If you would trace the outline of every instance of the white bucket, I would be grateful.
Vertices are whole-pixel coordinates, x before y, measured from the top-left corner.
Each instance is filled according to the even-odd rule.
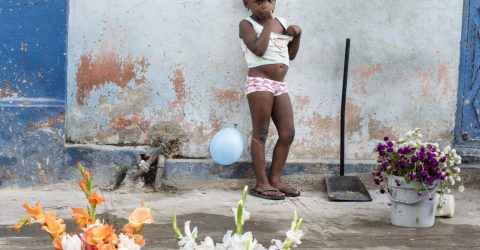
[[[453,217],[455,208],[455,200],[453,195],[451,194],[443,194],[443,198],[442,195],[437,193],[435,200],[436,216],[439,217],[445,217],[449,218]]]
[[[393,225],[405,227],[415,227],[422,228],[434,226],[435,214],[435,210],[434,203],[437,185],[427,186],[428,192],[422,184],[414,180],[407,184],[403,177],[393,176],[389,176],[388,183],[387,194],[391,201],[391,222]],[[422,194],[423,195],[419,196],[416,188],[420,186]],[[395,180],[399,180],[400,186],[397,186]],[[432,197],[432,202],[428,199]]]

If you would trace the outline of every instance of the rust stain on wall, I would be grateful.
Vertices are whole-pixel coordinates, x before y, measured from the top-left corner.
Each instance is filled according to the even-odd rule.
[[[368,81],[376,74],[382,72],[382,66],[381,64],[377,64],[374,66],[359,66],[353,69],[354,76],[353,79],[355,84],[353,84],[353,88],[354,92],[358,94],[363,96],[367,94],[368,85]]]
[[[369,138],[372,139],[383,140],[384,136],[388,136],[392,139],[398,139],[398,137],[393,129],[393,128],[384,125],[382,122],[375,119],[371,116],[369,116]]]
[[[111,119],[110,124],[112,127],[117,133],[121,131],[127,127],[133,126],[138,127],[141,131],[146,132],[148,129],[149,125],[148,121],[146,121],[143,114],[136,114],[132,116],[127,116],[123,114]]]
[[[198,135],[197,137],[199,143],[204,143],[209,141],[214,135],[214,134],[220,130],[222,125],[220,119],[212,112],[211,114],[210,112],[210,117],[207,124],[203,122],[200,123],[200,125],[196,126],[195,130]]]
[[[174,113],[174,121],[181,123],[184,121],[184,109],[186,93],[185,88],[185,79],[183,73],[183,66],[177,66],[177,67],[174,71],[173,77],[169,79],[171,80],[171,82],[174,87],[174,90],[176,94],[176,99],[169,105],[172,110]]]
[[[432,81],[433,71],[430,69],[426,70],[428,71],[423,71],[417,70],[417,74],[420,80],[421,85],[422,89],[422,97],[427,97],[431,96],[431,92],[430,90]]]
[[[302,117],[298,120],[299,125],[303,125],[309,127],[311,130],[310,134],[313,136],[320,136],[319,133],[323,133],[325,136],[325,132],[329,132],[329,134],[334,133],[333,137],[334,136],[339,137],[340,133],[339,131],[340,125],[340,120],[338,116],[335,117],[323,116],[317,112],[313,112],[312,116],[306,117]]]
[[[363,118],[361,112],[361,107],[355,104],[353,100],[349,98],[348,98],[346,102],[345,113],[346,128],[346,132],[348,135],[352,135],[353,133],[360,132],[362,128]]]
[[[438,74],[438,79],[440,86],[440,90],[445,92],[443,94],[454,93],[454,87],[451,81],[451,76],[450,67],[449,63],[445,62],[444,62],[442,63],[441,63]]]
[[[135,59],[130,55],[125,59],[123,61],[118,54],[114,52],[110,52],[103,50],[98,54],[94,56],[85,54],[80,57],[80,62],[77,67],[76,76],[77,90],[76,99],[78,105],[84,105],[85,99],[94,88],[97,89],[106,84],[111,83],[123,88],[125,88],[129,82],[133,81],[137,84],[142,84],[146,80],[144,76],[137,76],[141,73],[144,73],[148,67],[149,64],[145,58]]]
[[[307,106],[310,104],[310,97],[308,96],[296,96],[295,98],[294,96],[293,105],[292,103],[293,109],[299,110],[302,110]]]
[[[226,104],[231,102],[240,101],[243,93],[238,91],[230,90],[214,90],[215,96],[216,101],[222,104]]]
[[[30,129],[35,129],[51,127],[59,124],[63,124],[65,121],[65,117],[64,115],[60,115],[60,116],[37,123],[29,124],[26,126]]]

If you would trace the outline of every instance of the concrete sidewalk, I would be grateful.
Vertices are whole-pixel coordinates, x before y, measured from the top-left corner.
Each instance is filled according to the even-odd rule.
[[[387,197],[372,189],[373,202],[361,203],[338,203],[328,201],[326,192],[305,191],[300,198],[289,198],[284,201],[271,201],[249,196],[247,200],[247,208],[251,213],[251,219],[246,222],[245,230],[253,232],[254,236],[264,245],[268,245],[271,239],[284,239],[286,231],[289,227],[294,209],[304,220],[302,227],[306,234],[300,249],[350,249],[354,248],[383,249],[419,248],[424,249],[480,249],[480,190],[469,188],[463,193],[455,193],[456,201],[456,215],[452,218],[437,218],[434,227],[428,229],[400,228],[391,225]],[[155,224],[147,225],[143,231],[147,242],[145,249],[176,249],[170,218],[173,213],[177,212],[179,225],[182,229],[184,220],[192,220],[192,226],[198,226],[200,241],[208,234],[216,241],[221,241],[226,231],[235,228],[231,207],[236,205],[241,195],[241,191],[228,191],[207,189],[178,192],[148,193],[119,190],[112,192],[101,192],[107,201],[99,206],[98,213],[117,228],[124,224],[130,212],[142,202],[151,202]],[[86,203],[83,194],[74,187],[61,185],[33,189],[0,189],[0,196],[2,200],[2,213],[0,213],[0,249],[52,249],[50,238],[38,225],[24,227],[20,233],[15,232],[12,225],[20,218],[25,217],[25,212],[21,206],[26,201],[32,203],[38,199],[44,210],[56,210],[59,218],[63,218],[67,223],[67,231],[75,231],[71,218],[70,206],[84,207]]]
[[[326,192],[305,191],[300,198],[289,198],[284,201],[270,201],[248,196],[246,208],[251,212],[251,219],[245,223],[245,231],[252,231],[254,235],[264,246],[268,246],[271,238],[284,239],[295,209],[304,220],[302,227],[306,234],[300,249],[402,249],[406,248],[437,249],[480,249],[480,189],[467,188],[464,193],[455,193],[456,201],[456,215],[452,218],[437,218],[434,227],[426,229],[404,228],[392,226],[390,222],[388,199],[376,190],[370,190],[374,201],[365,203],[336,203],[328,201]],[[146,239],[146,249],[178,249],[171,228],[171,215],[175,212],[178,216],[179,225],[183,230],[183,222],[190,219],[199,230],[199,241],[209,234],[215,241],[220,241],[227,230],[236,228],[230,207],[236,206],[242,191],[200,190],[153,193],[148,193],[119,190],[112,192],[100,192],[107,201],[99,206],[98,211],[105,219],[118,228],[124,224],[130,212],[142,202],[151,203],[155,224],[147,225],[143,231]],[[70,206],[85,207],[86,201],[83,195],[76,187],[59,185],[33,189],[0,189],[0,197],[2,201],[2,211],[0,215],[0,249],[53,249],[49,237],[38,225],[24,227],[20,233],[15,232],[12,225],[20,218],[25,217],[25,212],[21,206],[26,201],[32,203],[38,199],[44,210],[56,210],[59,218],[67,219],[67,231],[75,230],[71,217]]]

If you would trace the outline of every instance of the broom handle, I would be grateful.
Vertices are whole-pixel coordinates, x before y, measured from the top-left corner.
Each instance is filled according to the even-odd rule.
[[[346,49],[345,53],[344,70],[343,81],[342,94],[341,113],[340,126],[341,124],[340,139],[340,176],[344,176],[344,169],[345,141],[345,116],[346,96],[347,88],[348,70],[349,60],[350,44],[350,40],[348,37],[346,40]]]

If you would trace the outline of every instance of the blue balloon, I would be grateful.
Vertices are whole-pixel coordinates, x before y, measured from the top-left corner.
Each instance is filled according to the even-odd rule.
[[[240,133],[237,129],[233,128],[223,128],[212,137],[209,147],[212,158],[215,162],[221,165],[229,165],[235,163],[241,156],[243,152],[243,139]]]

